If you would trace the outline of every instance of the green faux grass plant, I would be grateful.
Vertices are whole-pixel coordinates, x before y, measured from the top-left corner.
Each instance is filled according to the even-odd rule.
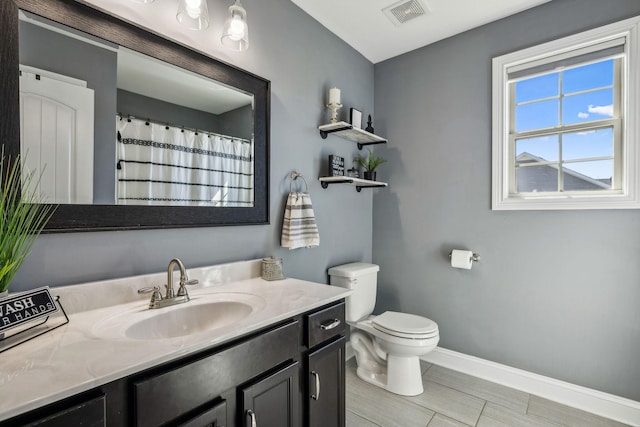
[[[33,173],[26,175],[22,181],[19,155],[14,159],[4,155],[3,149],[0,161],[0,184],[1,188],[0,209],[1,214],[0,221],[0,292],[6,291],[14,277],[31,251],[33,244],[56,209],[58,205],[43,204],[43,199],[37,192],[40,176],[36,180]]]
[[[381,164],[387,162],[387,160],[381,157],[376,157],[372,150],[370,148],[366,148],[369,153],[367,157],[361,156],[357,156],[355,159],[356,163],[363,167],[367,172],[373,172]]]

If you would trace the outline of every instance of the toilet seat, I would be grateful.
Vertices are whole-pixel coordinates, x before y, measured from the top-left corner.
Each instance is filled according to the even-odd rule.
[[[386,334],[401,338],[416,339],[428,339],[433,338],[439,335],[438,325],[433,321],[424,317],[400,312],[387,311],[373,318],[371,322],[372,326],[377,330]]]

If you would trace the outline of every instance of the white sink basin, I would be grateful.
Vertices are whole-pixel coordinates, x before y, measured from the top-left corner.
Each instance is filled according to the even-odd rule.
[[[104,319],[93,327],[93,332],[99,336],[117,336],[128,339],[141,340],[170,339],[210,331],[228,326],[240,321],[264,307],[264,300],[256,295],[237,293],[222,293],[220,294],[202,294],[185,303],[159,309],[140,308],[139,303],[137,309],[123,311]]]
[[[221,301],[191,306],[188,302],[173,310],[163,312],[133,324],[125,330],[125,334],[128,338],[139,339],[151,339],[172,338],[191,334],[222,327],[238,321],[248,316],[253,311],[251,306],[245,303],[230,301]]]

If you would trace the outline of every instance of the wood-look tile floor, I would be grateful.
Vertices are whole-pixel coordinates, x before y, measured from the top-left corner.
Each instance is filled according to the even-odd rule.
[[[424,394],[413,397],[404,397],[390,393],[359,379],[355,372],[356,366],[354,357],[347,362],[346,379],[346,427],[353,427],[489,427],[529,427],[538,426],[549,427],[566,426],[587,427],[622,426],[626,425],[608,419],[481,379],[438,366],[422,362]]]

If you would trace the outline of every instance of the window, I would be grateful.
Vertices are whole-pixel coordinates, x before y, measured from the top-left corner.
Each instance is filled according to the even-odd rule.
[[[594,30],[499,57],[493,59],[493,209],[561,209],[640,208],[640,149],[637,138],[637,107],[639,86],[638,17]]]

